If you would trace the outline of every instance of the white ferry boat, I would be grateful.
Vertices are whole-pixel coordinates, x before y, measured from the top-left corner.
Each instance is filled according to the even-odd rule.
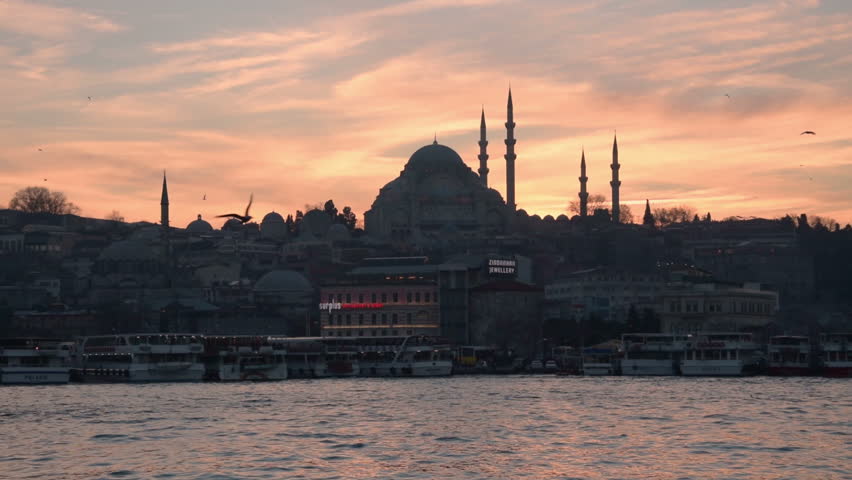
[[[274,380],[285,380],[288,376],[286,358],[286,350],[279,344],[273,344],[267,337],[249,336],[205,336],[204,341],[204,350],[203,359],[206,371],[205,380],[232,381],[251,380],[255,381]]]
[[[68,383],[70,371],[70,345],[53,339],[31,338],[8,338],[0,340],[0,384],[57,384]]]
[[[820,346],[822,357],[822,371],[823,375],[831,377],[852,377],[852,333],[835,333],[831,334],[822,334],[820,338]]]
[[[85,382],[153,382],[202,381],[204,374],[204,366],[200,358],[203,351],[202,336],[197,334],[117,334],[110,335],[82,337],[77,340],[72,379]]]
[[[277,336],[267,338],[273,348],[284,351],[288,378],[320,378],[329,376],[325,353],[325,347],[321,337],[292,337]]]
[[[768,356],[768,375],[789,376],[808,375],[812,373],[812,366],[811,345],[808,337],[802,336],[781,335],[771,337],[767,348]]]
[[[617,375],[620,365],[619,350],[617,346],[610,344],[603,344],[584,348],[582,352],[582,374],[585,376],[596,376]]]
[[[753,342],[751,333],[700,333],[693,336],[687,343],[685,352],[680,365],[682,376],[738,376],[757,373],[760,356],[756,355],[759,347]]]
[[[431,337],[419,336],[406,336],[404,337],[381,337],[365,339],[355,337],[350,340],[358,344],[360,372],[362,376],[412,376],[416,377],[435,376],[451,376],[453,366],[452,351],[447,343]]]
[[[685,349],[689,336],[664,333],[634,333],[622,335],[622,341],[624,348],[624,357],[621,363],[621,369],[622,375],[676,375],[679,370],[680,359]]]

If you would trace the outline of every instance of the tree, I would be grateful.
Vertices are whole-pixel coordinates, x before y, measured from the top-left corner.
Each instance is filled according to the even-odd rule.
[[[683,205],[668,208],[662,207],[653,209],[653,214],[659,226],[664,226],[676,223],[688,222],[692,219],[696,213],[694,207]]]
[[[599,194],[590,194],[587,199],[587,211],[589,216],[594,214],[595,210],[607,207],[607,200],[606,196]],[[580,215],[580,205],[579,200],[574,200],[569,203],[567,210],[569,214]]]
[[[333,200],[329,199],[331,200],[326,201],[323,207],[323,211],[332,219],[332,221],[336,220],[338,215],[338,210],[335,206]]]
[[[115,210],[113,210],[106,218],[106,220],[108,220],[116,222],[124,222],[125,218],[121,215],[119,211]]]
[[[625,204],[620,204],[619,222],[623,224],[629,224],[633,223],[634,219],[633,215],[629,206]]]
[[[350,232],[354,230],[357,222],[357,218],[356,215],[349,206],[344,206],[342,213],[338,214],[337,219],[338,223],[345,225]]]
[[[68,214],[76,214],[80,212],[79,207],[69,201],[63,192],[56,191],[52,192],[48,189],[43,187],[30,186],[16,192],[9,203],[9,208],[29,213]]]

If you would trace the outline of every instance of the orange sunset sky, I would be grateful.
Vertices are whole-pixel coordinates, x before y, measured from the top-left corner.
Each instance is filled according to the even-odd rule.
[[[128,221],[158,221],[162,170],[168,170],[172,225],[183,226],[196,217],[240,211],[253,191],[256,218],[272,210],[285,214],[333,198],[337,206],[352,205],[360,220],[383,185],[397,176],[411,154],[436,134],[439,142],[454,148],[475,171],[480,109],[484,106],[488,126],[490,183],[505,196],[505,114],[507,87],[511,83],[515,107],[517,206],[540,216],[565,214],[568,202],[577,198],[580,151],[586,149],[590,192],[609,195],[612,131],[618,131],[623,201],[640,217],[646,197],[655,206],[689,205],[718,219],[730,215],[770,217],[802,213],[832,217],[843,224],[852,222],[852,3],[842,0],[704,1],[700,0],[570,1],[435,0],[310,2],[193,0],[179,1],[0,1],[0,207],[19,189],[35,184],[65,192],[85,216],[102,217],[117,209]]]

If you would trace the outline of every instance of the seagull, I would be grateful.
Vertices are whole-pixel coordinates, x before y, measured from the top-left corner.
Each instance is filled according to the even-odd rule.
[[[89,96],[87,97],[90,102],[92,99],[92,98],[93,97]]]
[[[809,131],[803,131],[803,132],[799,134],[801,135],[807,134],[811,135],[815,135],[815,132],[811,131],[807,130]]]
[[[45,183],[47,180],[47,178],[44,178]]]
[[[203,195],[203,200],[206,200],[206,194]]]
[[[730,99],[731,98],[729,94],[725,93],[727,94],[724,95]]]
[[[228,214],[218,215],[217,218],[221,218],[230,217],[239,220],[243,224],[249,222],[253,217],[249,215],[249,211],[253,201],[253,194],[251,194],[249,202],[244,215],[241,215],[232,213]]]
[[[41,151],[39,152],[43,151],[42,148],[38,148],[38,151]]]

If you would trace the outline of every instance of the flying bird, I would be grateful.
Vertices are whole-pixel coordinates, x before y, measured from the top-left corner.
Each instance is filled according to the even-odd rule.
[[[93,97],[89,96],[87,97],[90,102],[92,99],[92,98]]]
[[[45,183],[47,180],[47,178],[44,178]]]
[[[811,135],[815,135],[815,132],[811,131],[807,130],[809,131],[804,131],[799,135],[804,135],[806,134]]]
[[[203,200],[206,200],[206,194],[203,195]]]
[[[725,93],[727,94],[724,95],[730,99],[731,98],[729,94]]]
[[[244,215],[241,215],[233,213],[228,214],[218,215],[217,218],[224,218],[228,217],[237,219],[243,224],[249,222],[253,217],[249,215],[249,211],[253,201],[253,194],[251,194],[249,202]]]
[[[42,148],[38,148],[38,151],[41,151],[39,152],[43,151]]]

